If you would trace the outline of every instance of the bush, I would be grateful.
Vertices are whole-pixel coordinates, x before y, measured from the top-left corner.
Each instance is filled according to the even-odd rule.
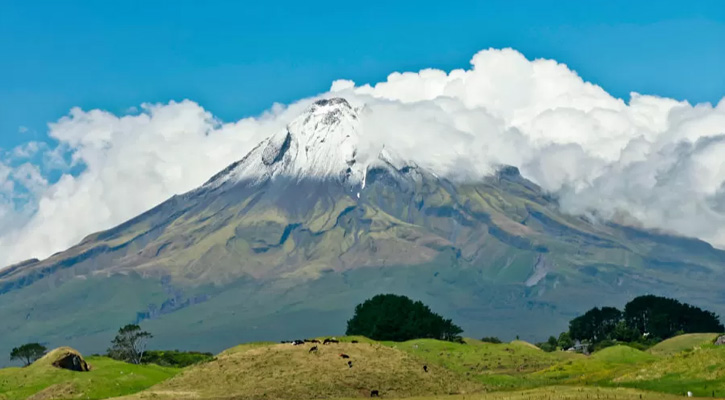
[[[560,334],[560,335],[557,342],[559,348],[563,349],[561,350],[566,350],[574,346],[574,342],[568,332],[564,332]]]
[[[615,341],[610,339],[606,339],[592,345],[590,349],[591,352],[595,352],[603,349],[609,347],[619,344]]]
[[[499,338],[492,336],[490,337],[484,337],[480,340],[483,342],[497,344],[503,343],[502,342]]]
[[[192,365],[212,360],[214,357],[212,353],[192,352],[184,352],[176,350],[164,351],[151,350],[146,352],[143,356],[141,362],[145,364],[151,363],[163,366],[183,368]]]
[[[456,325],[449,319],[445,319],[434,313],[420,301],[415,302],[404,296],[388,294],[384,295],[377,295],[361,304],[356,306],[353,318],[348,321],[346,335],[361,335],[375,340],[404,341],[419,338],[430,338],[451,341],[460,341],[461,328]]]

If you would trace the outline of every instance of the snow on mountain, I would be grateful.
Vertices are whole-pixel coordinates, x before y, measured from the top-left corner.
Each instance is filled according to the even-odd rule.
[[[364,188],[368,171],[373,168],[382,168],[395,172],[414,165],[384,149],[376,156],[362,162],[359,151],[362,134],[360,120],[356,109],[343,98],[330,98],[316,101],[302,114],[291,122],[286,129],[263,141],[240,161],[232,165],[212,178],[204,187],[216,187],[229,182],[249,181],[259,183],[278,177],[285,177],[295,179],[309,178],[318,179],[335,179],[348,186]]]

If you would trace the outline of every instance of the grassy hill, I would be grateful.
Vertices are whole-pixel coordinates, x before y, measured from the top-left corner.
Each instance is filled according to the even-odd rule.
[[[13,367],[0,369],[0,399],[5,400],[24,399],[43,400],[76,398],[89,399],[101,399],[123,395],[140,391],[176,375],[180,369],[150,365],[133,365],[103,357],[90,357],[86,360],[92,370],[85,372],[78,372],[61,369],[51,366],[58,352],[65,349],[56,349],[29,366],[24,368]]]
[[[414,397],[407,400],[585,400],[596,399],[619,400],[638,400],[642,399],[651,400],[669,400],[682,398],[682,395],[668,395],[660,393],[643,391],[623,388],[608,388],[573,386],[554,386],[518,391],[510,391],[474,394],[470,395],[463,395],[431,397]]]
[[[239,351],[224,352],[213,361],[189,368],[175,377],[141,393],[124,398],[127,399],[178,399],[189,398],[280,399],[347,398],[370,397],[371,390],[378,390],[381,396],[392,398],[428,395],[443,395],[481,391],[485,388],[445,368],[430,367],[427,373],[423,368],[425,362],[402,351],[377,343],[356,343],[344,342],[339,344],[318,345],[318,352],[308,352],[312,345],[296,346],[284,344],[249,346]],[[350,359],[343,359],[340,354],[349,355]],[[352,367],[348,367],[348,361],[352,362]]]
[[[400,343],[386,343],[416,356],[434,365],[440,366],[486,385],[490,390],[510,389],[529,386],[525,377],[530,373],[544,369],[563,361],[585,358],[579,354],[563,352],[557,352],[547,353],[529,343],[521,341],[514,341],[510,343],[494,344],[471,339],[467,339],[464,344],[425,339],[421,339]]]
[[[677,336],[663,341],[650,348],[648,351],[652,354],[659,355],[671,355],[703,345],[712,344],[719,334],[711,333],[695,333],[693,334],[686,334]]]
[[[114,397],[127,400],[154,399],[229,399],[268,400],[294,398],[307,399],[338,399],[369,398],[371,390],[378,390],[382,398],[401,398],[425,400],[463,400],[638,399],[667,399],[683,396],[688,390],[701,397],[725,397],[725,347],[711,345],[712,334],[678,336],[644,352],[624,345],[608,347],[589,356],[559,351],[547,353],[523,341],[495,344],[468,339],[463,344],[422,339],[399,343],[374,341],[360,337],[341,337],[341,344],[319,345],[317,353],[308,351],[314,344],[296,345],[265,342],[242,344],[223,351],[210,361],[188,367],[182,370],[151,365],[132,365],[101,357],[88,357],[91,372],[73,372],[52,367],[55,351],[28,367],[0,369],[0,399],[96,399]]]
[[[725,397],[725,347],[706,344],[691,348],[670,356],[662,357],[647,365],[638,365],[614,379],[612,383],[630,387],[672,393],[682,393],[686,391],[691,391],[699,396],[709,397],[714,394]]]

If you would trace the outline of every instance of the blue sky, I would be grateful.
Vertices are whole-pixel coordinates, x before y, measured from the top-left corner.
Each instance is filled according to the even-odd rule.
[[[261,112],[275,102],[287,102],[327,90],[334,79],[345,78],[361,83],[381,81],[391,72],[431,67],[447,69],[467,67],[472,54],[487,47],[513,47],[530,58],[553,58],[577,71],[585,79],[598,84],[614,95],[626,98],[631,90],[699,102],[717,102],[725,92],[725,7],[721,1],[635,1],[400,1],[392,2],[298,1],[250,2],[226,1],[29,1],[1,0],[0,5],[0,147],[6,148],[46,137],[46,123],[59,119],[73,106],[121,112],[140,103],[193,99],[226,121]]]

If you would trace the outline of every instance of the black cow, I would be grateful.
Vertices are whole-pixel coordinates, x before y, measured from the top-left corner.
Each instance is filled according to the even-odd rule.
[[[352,344],[356,344],[359,342],[356,340],[352,340],[351,342]]]
[[[305,342],[302,340],[295,340],[291,343],[296,346],[301,345],[303,345]]]
[[[339,343],[339,341],[334,339],[326,339],[323,341],[323,345],[335,343],[335,344]]]
[[[423,368],[424,372],[428,373],[426,372],[428,372],[428,368],[427,365],[424,365]]]
[[[344,359],[349,359],[350,357],[349,355],[342,353],[340,353],[339,356]]]
[[[379,391],[377,390],[372,390],[370,394],[370,397],[379,397]]]
[[[348,363],[347,363],[350,369],[351,367],[352,369],[352,361],[348,361]]]
[[[318,351],[318,346],[314,346],[309,349],[309,353],[316,352]]]

